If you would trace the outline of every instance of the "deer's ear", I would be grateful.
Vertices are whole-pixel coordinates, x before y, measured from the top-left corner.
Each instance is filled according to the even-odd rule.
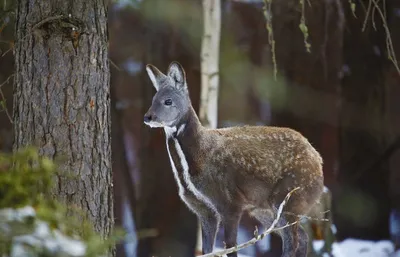
[[[153,85],[158,92],[160,86],[159,83],[160,79],[164,76],[165,76],[163,73],[154,66],[150,64],[147,64],[146,66],[146,70],[150,79],[151,80]]]
[[[173,62],[171,62],[171,64],[169,66],[167,75],[173,79],[176,82],[176,86],[179,88],[186,87],[186,75],[182,65],[175,61]]]

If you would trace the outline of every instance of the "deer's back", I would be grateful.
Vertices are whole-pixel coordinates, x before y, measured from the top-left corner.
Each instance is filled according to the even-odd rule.
[[[286,173],[291,173],[300,180],[311,181],[322,176],[322,159],[318,152],[314,149],[307,139],[298,132],[288,128],[260,126],[245,126],[237,127],[208,130],[209,140],[208,138],[209,145],[206,150],[211,159],[229,169],[238,169],[235,171],[274,183]]]

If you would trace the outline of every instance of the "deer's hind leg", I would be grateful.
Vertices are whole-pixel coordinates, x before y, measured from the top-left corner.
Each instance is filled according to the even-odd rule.
[[[293,217],[282,217],[278,223],[278,228],[294,222],[298,222],[280,230],[279,229],[279,233],[282,239],[282,257],[306,257],[307,255],[308,239],[308,235],[301,226],[299,222]]]
[[[296,218],[292,216],[286,217],[283,213],[275,226],[274,233],[281,237],[282,245],[282,257],[306,257],[307,249],[307,235],[298,223],[281,229],[278,229],[285,226],[288,224],[296,222]],[[267,210],[259,210],[259,209],[252,212],[251,214],[265,226],[265,229],[267,229],[271,226],[274,221],[275,217],[271,211]]]
[[[317,177],[307,180],[306,185],[303,179],[298,179],[305,174],[292,172],[292,176],[288,175],[284,176],[275,186],[270,197],[269,202],[277,209],[291,190],[299,186],[298,190],[293,192],[290,198],[283,208],[283,213],[279,222],[279,226],[283,226],[289,223],[296,223],[283,229],[280,232],[283,244],[282,255],[284,257],[306,257],[307,255],[308,235],[301,226],[299,220],[302,215],[307,215],[311,208],[319,198],[323,189],[323,177]]]

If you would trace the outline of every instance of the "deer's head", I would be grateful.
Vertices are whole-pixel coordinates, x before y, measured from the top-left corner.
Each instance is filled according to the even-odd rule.
[[[150,64],[146,65],[146,70],[153,85],[157,91],[153,98],[151,106],[144,117],[144,123],[151,127],[176,127],[181,121],[189,109],[191,105],[187,87],[185,71],[181,65],[177,62],[172,62],[169,67],[166,76],[154,66]]]

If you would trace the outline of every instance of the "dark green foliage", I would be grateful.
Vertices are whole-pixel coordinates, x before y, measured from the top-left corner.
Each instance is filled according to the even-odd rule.
[[[103,256],[117,240],[121,239],[123,235],[120,231],[116,232],[108,239],[102,239],[94,230],[91,224],[82,210],[74,206],[67,206],[57,201],[52,193],[53,187],[53,176],[58,174],[57,168],[55,163],[46,157],[40,157],[37,151],[32,148],[27,148],[12,154],[0,154],[0,209],[10,208],[15,209],[27,206],[32,206],[36,212],[36,216],[27,218],[19,222],[6,223],[11,229],[11,235],[2,236],[0,231],[0,255],[4,254],[8,255],[10,251],[11,243],[14,236],[29,234],[33,232],[36,221],[43,221],[47,223],[51,229],[56,229],[65,235],[75,239],[81,239],[87,246],[86,257]],[[42,252],[39,249],[39,256],[44,256]],[[4,220],[0,220],[0,224],[4,224]]]
[[[49,198],[51,194],[52,182],[52,176],[55,171],[55,167],[52,161],[46,158],[41,158],[35,150],[31,148],[27,148],[14,154],[0,154],[0,208],[16,208],[28,205],[36,206],[47,201],[48,203],[52,200],[44,198]]]

